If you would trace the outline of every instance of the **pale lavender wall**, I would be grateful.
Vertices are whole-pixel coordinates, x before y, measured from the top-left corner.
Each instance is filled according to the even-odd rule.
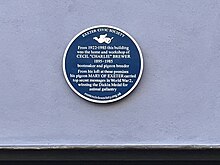
[[[129,0],[71,0],[0,0],[0,141],[0,145],[45,144],[220,144],[220,139],[220,1],[216,0]],[[142,49],[144,57],[144,72],[141,82],[133,93],[126,98],[116,103],[107,105],[98,105],[85,101],[72,92],[64,80],[62,69],[62,59],[64,50],[72,37],[82,30],[90,26],[104,24],[116,26],[129,32],[137,41]]]

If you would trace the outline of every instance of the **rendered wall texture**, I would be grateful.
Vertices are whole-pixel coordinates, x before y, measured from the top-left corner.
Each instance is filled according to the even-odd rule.
[[[15,0],[0,0],[0,115],[0,146],[9,145],[30,145],[66,144],[70,145],[79,144],[85,145],[90,144],[220,144],[220,138],[220,34],[220,0],[184,0],[180,1],[172,0],[92,0]],[[62,60],[64,51],[68,43],[79,31],[98,24],[104,24],[116,26],[128,32],[135,38],[142,50],[144,58],[144,72],[140,83],[130,95],[118,102],[105,105],[94,104],[84,100],[71,91],[64,79],[62,69]]]

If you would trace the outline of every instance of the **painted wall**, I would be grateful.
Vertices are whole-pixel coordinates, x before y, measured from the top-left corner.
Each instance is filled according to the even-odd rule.
[[[54,144],[173,144],[220,144],[220,139],[220,35],[220,0],[185,0],[181,1],[171,0],[104,0],[61,0],[16,0],[0,0],[0,115],[0,145],[20,145],[37,144],[41,145]],[[143,52],[144,60],[144,72],[140,84],[128,97],[116,103],[105,105],[99,105],[85,101],[75,94],[68,86],[63,76],[62,69],[62,59],[65,48],[71,39],[80,31],[91,26],[104,24],[116,26],[130,33],[138,42]]]

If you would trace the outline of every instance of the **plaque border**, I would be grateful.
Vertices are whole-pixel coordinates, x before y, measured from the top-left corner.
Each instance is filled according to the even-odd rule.
[[[140,81],[141,78],[143,73],[144,64],[143,55],[141,50],[137,42],[136,41],[130,34],[123,30],[117,27],[109,25],[94,25],[96,26],[92,26],[81,31],[74,36],[67,46],[64,52],[62,64],[62,66],[64,77],[68,85],[77,95],[86,100],[95,103],[110,103],[115,102],[122,99],[130,94],[137,86]],[[65,66],[65,62],[67,53],[72,43],[81,35],[85,32],[92,29],[96,28],[100,28],[98,27],[106,27],[110,28],[115,29],[122,32],[130,38],[134,43],[138,50],[140,57],[141,63],[139,76],[138,76],[137,80],[130,90],[129,90],[124,94],[123,95],[111,100],[97,100],[90,98],[87,97],[78,92],[72,85],[69,80],[66,73]]]

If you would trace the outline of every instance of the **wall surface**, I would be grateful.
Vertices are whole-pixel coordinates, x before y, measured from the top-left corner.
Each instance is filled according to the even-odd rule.
[[[220,1],[216,0],[137,0],[61,0],[0,0],[0,130],[0,146],[11,145],[67,145],[108,144],[220,144],[220,23]],[[144,58],[144,72],[140,83],[132,93],[121,101],[106,105],[102,105],[91,103],[82,99],[71,90],[65,81],[62,70],[62,60],[64,51],[68,43],[78,32],[91,26],[105,24],[118,27],[130,33],[140,45]]]

